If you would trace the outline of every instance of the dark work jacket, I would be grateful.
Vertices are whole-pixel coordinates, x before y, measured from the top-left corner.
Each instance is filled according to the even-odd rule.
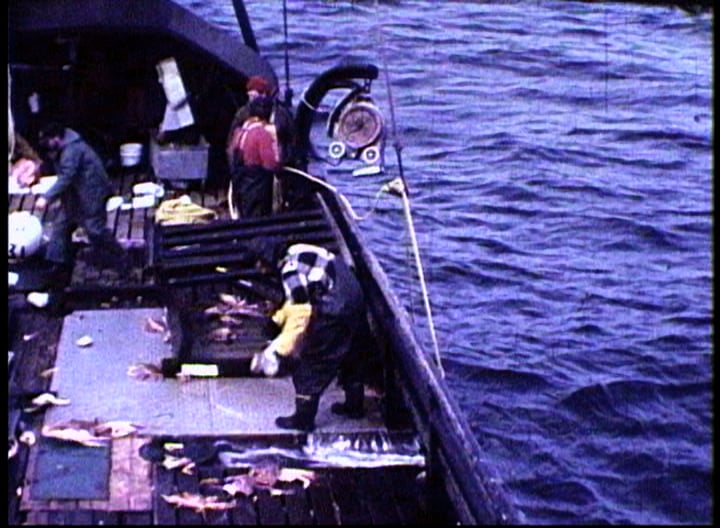
[[[360,371],[360,351],[355,349],[357,345],[356,340],[366,321],[364,296],[360,285],[354,273],[339,257],[333,261],[335,268],[335,278],[332,288],[318,298],[310,300],[313,306],[312,314],[305,333],[301,341],[299,362],[293,374],[293,382],[297,393],[310,396],[319,396],[336,376],[340,375],[344,382],[349,382],[348,374],[354,374]],[[338,372],[342,365],[344,372]]]
[[[105,211],[106,201],[114,192],[102,161],[98,155],[74,130],[66,128],[64,138],[65,146],[60,152],[54,165],[59,179],[43,196],[49,201],[60,199],[67,213],[77,218],[85,218]]]

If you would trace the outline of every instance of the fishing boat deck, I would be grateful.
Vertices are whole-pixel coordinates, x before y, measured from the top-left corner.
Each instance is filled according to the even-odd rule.
[[[108,224],[132,256],[133,269],[122,277],[113,269],[98,269],[81,250],[66,295],[63,314],[36,308],[23,302],[26,293],[44,284],[32,277],[32,266],[20,266],[21,281],[9,291],[9,400],[9,442],[16,441],[17,452],[10,460],[8,524],[157,524],[180,525],[215,524],[413,524],[428,521],[424,506],[425,495],[420,477],[424,467],[415,463],[353,469],[320,464],[312,469],[317,478],[306,488],[296,481],[280,496],[265,488],[249,496],[240,496],[232,508],[220,511],[174,507],[162,497],[199,492],[208,478],[223,478],[248,472],[248,467],[228,467],[215,456],[198,462],[191,472],[168,468],[141,455],[142,448],[158,439],[181,442],[187,448],[219,441],[241,445],[251,439],[267,445],[299,448],[308,442],[308,434],[276,428],[273,418],[292,412],[294,390],[288,375],[273,379],[248,376],[193,378],[188,381],[170,377],[141,381],[127,375],[131,364],[159,364],[173,354],[172,344],[163,334],[147,331],[147,320],[162,320],[168,295],[146,264],[153,243],[148,226],[156,209],[117,209],[108,215]],[[41,436],[42,427],[78,419],[126,421],[141,426],[136,434],[111,440],[108,451],[109,476],[102,482],[107,495],[100,498],[40,494],[39,468],[49,465],[38,446],[55,441]],[[366,417],[352,421],[329,412],[331,403],[342,400],[342,391],[334,385],[324,394],[316,421],[315,437],[344,435],[353,438],[385,432],[381,398],[368,393]],[[193,202],[217,211],[220,219],[228,218],[224,194],[202,188],[177,190],[176,195],[188,194]],[[134,184],[152,180],[146,172],[123,169],[112,175],[120,196],[129,197]],[[47,391],[71,402],[32,413],[26,412],[32,398]],[[9,195],[9,212],[22,210],[37,214],[34,194]],[[39,441],[31,446],[16,440],[21,431],[33,431]],[[41,215],[46,230],[51,225],[55,212],[51,207]],[[78,338],[89,335],[93,345],[78,347]]]
[[[118,167],[110,171],[112,181],[115,192],[114,196],[122,197],[124,205],[115,208],[108,212],[107,225],[121,245],[129,250],[134,272],[123,278],[124,285],[147,286],[153,284],[153,278],[145,268],[145,258],[148,242],[148,224],[153,222],[156,206],[133,206],[133,188],[136,184],[156,182],[151,171],[143,168]],[[78,290],[87,285],[102,284],[106,289],[118,283],[117,271],[108,268],[104,269],[90,264],[85,246],[87,241],[81,230],[77,230],[73,240],[78,243],[80,254],[71,281],[71,286]],[[44,234],[49,235],[59,208],[57,203],[41,211],[36,208],[36,202],[39,195],[26,188],[23,192],[16,192],[8,194],[8,214],[25,211],[41,219]],[[174,189],[168,186],[165,198],[175,198],[187,194],[194,203],[217,212],[218,218],[230,218],[227,206],[227,198],[219,191],[211,191],[195,182],[184,189]],[[34,263],[36,259],[30,258],[30,266],[19,265],[11,260],[10,265],[11,270],[21,267],[27,276],[24,281],[23,274],[15,289],[22,291],[30,291],[45,284],[37,282]]]
[[[144,432],[154,435],[284,435],[293,433],[276,427],[273,420],[276,416],[292,414],[294,407],[294,390],[289,376],[268,379],[263,377],[199,377],[188,380],[175,377],[141,381],[127,375],[128,368],[137,364],[160,365],[163,359],[173,357],[172,348],[161,333],[153,333],[143,330],[148,319],[161,320],[163,310],[156,308],[114,309],[75,311],[64,318],[50,391],[73,402],[71,406],[59,406],[46,410],[46,422],[62,422],[78,418],[91,419],[99,416],[106,420],[123,420],[142,425]],[[368,410],[364,419],[348,420],[329,412],[330,403],[343,400],[342,391],[333,384],[322,399],[316,422],[318,430],[325,432],[346,432],[376,431],[384,426],[377,398],[366,397]],[[94,341],[89,347],[80,347],[76,342],[86,335]]]
[[[199,463],[191,474],[149,462],[139,455],[141,448],[154,438],[181,440],[187,446],[219,439],[240,443],[249,437],[230,434],[224,435],[175,436],[139,434],[135,436],[115,439],[111,445],[111,477],[107,483],[108,497],[103,500],[64,499],[42,500],[33,497],[33,486],[36,482],[37,446],[21,444],[17,454],[9,460],[9,525],[100,524],[128,525],[285,524],[413,524],[425,522],[424,495],[419,477],[423,468],[416,466],[397,466],[362,469],[316,468],[317,480],[306,488],[294,483],[291,494],[276,496],[264,489],[249,497],[239,497],[231,510],[198,513],[190,509],[176,509],[161,496],[198,492],[204,479],[225,477],[243,473],[243,469],[225,467],[215,458]],[[41,374],[51,367],[60,367],[54,376],[65,370],[55,362],[55,351],[62,348],[63,319],[41,310],[24,308],[15,313],[15,332],[9,336],[9,348],[15,352],[9,380],[10,409],[28,405],[31,397],[55,387],[61,389],[62,385]],[[54,407],[41,414],[23,414],[17,429],[37,431],[61,410],[73,416],[74,403],[66,407]],[[271,439],[274,445],[298,446],[307,441],[303,435],[289,433],[282,438],[274,435],[261,435],[258,439]],[[148,382],[145,387],[156,387],[163,382]],[[122,401],[133,398],[127,393]]]
[[[241,497],[231,510],[198,512],[187,509],[176,509],[162,499],[162,495],[192,492],[199,488],[203,479],[220,478],[228,474],[219,468],[204,468],[195,475],[187,475],[162,469],[152,471],[154,486],[152,503],[135,510],[126,505],[114,510],[112,503],[102,504],[79,501],[58,501],[41,510],[38,505],[28,513],[24,525],[99,525],[364,525],[425,524],[422,514],[418,507],[418,493],[415,471],[411,468],[335,470],[323,470],[319,479],[308,488],[296,487],[294,493],[282,496],[272,496],[269,491],[261,491],[252,497]],[[379,490],[393,490],[389,495]]]

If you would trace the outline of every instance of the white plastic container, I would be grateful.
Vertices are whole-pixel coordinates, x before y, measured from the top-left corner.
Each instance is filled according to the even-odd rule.
[[[40,219],[32,215],[28,211],[12,212],[8,218],[8,228],[9,260],[21,259],[21,260],[32,255],[39,249],[42,239],[43,230]]]
[[[138,165],[141,160],[143,149],[142,143],[125,143],[120,146],[120,150],[121,166],[130,167]]]
[[[158,184],[154,182],[144,182],[133,185],[133,194],[137,196],[146,195],[151,195],[161,199],[164,195],[165,191],[163,186]]]

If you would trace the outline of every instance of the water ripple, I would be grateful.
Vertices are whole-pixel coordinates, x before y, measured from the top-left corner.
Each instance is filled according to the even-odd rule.
[[[386,73],[392,90],[402,152],[443,355],[449,383],[490,463],[498,469],[531,524],[702,524],[711,522],[712,325],[713,141],[713,14],[690,15],[672,7],[627,3],[559,2],[438,2],[430,4],[421,0],[379,1],[288,2],[292,89],[299,95],[318,72],[352,56],[387,66],[372,88],[386,109]],[[400,203],[383,199],[379,211],[361,226],[424,341],[426,328]],[[281,75],[284,70],[282,3],[246,0],[261,47]],[[381,183],[398,175],[396,159],[387,155],[387,172],[374,181],[333,174],[339,184],[352,188],[353,204],[370,203]],[[184,0],[213,17],[225,11],[224,27],[232,26],[232,2]]]

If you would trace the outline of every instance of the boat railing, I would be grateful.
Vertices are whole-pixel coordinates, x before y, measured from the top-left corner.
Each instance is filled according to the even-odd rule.
[[[362,276],[371,276],[373,280],[362,281],[375,290],[366,292],[370,311],[375,321],[384,326],[388,340],[387,346],[394,350],[391,360],[395,362],[394,371],[405,400],[412,412],[427,446],[429,490],[435,486],[444,485],[462,524],[519,524],[523,518],[510,500],[501,480],[490,464],[486,462],[478,443],[454,402],[448,397],[449,391],[433,357],[422,348],[407,318],[402,315],[402,308],[381,266],[364,241],[361,233],[336,195],[323,188],[319,193],[327,207],[331,210],[355,263],[357,273]]]

